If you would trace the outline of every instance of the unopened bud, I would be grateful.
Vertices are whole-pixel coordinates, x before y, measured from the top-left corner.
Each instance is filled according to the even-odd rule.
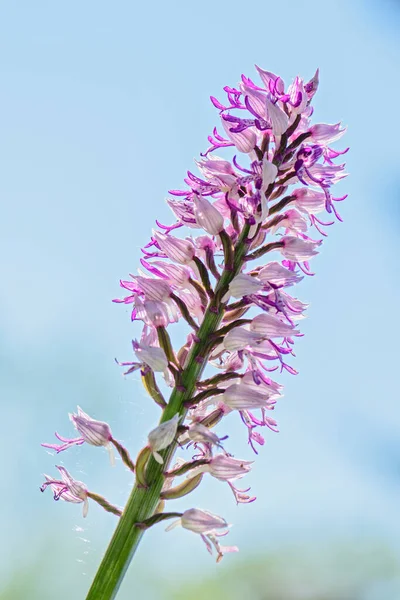
[[[159,453],[159,451],[163,450],[171,444],[176,436],[180,416],[177,412],[172,419],[162,423],[148,434],[148,441],[154,457],[157,462],[163,464],[163,459]]]

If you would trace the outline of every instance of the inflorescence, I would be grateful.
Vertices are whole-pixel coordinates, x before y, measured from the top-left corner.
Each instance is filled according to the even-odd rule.
[[[177,220],[171,225],[158,224],[143,251],[142,270],[120,284],[128,293],[120,302],[132,306],[132,321],[142,323],[141,334],[132,343],[135,360],[122,363],[129,373],[139,370],[146,391],[162,409],[160,424],[148,433],[148,443],[134,463],[124,445],[114,439],[109,426],[88,416],[81,409],[69,416],[80,437],[69,439],[56,434],[60,444],[42,444],[58,453],[74,445],[89,444],[108,448],[113,463],[113,446],[136,477],[136,486],[148,489],[155,483],[148,480],[148,463],[156,461],[162,483],[158,507],[144,522],[132,524],[143,529],[167,518],[179,517],[169,529],[178,524],[200,535],[210,553],[215,548],[218,560],[227,552],[237,551],[236,546],[221,546],[219,537],[229,532],[225,519],[194,507],[182,513],[163,512],[164,502],[193,492],[206,474],[228,485],[237,503],[249,503],[256,499],[236,483],[250,471],[253,462],[236,458],[226,450],[227,435],[220,436],[213,430],[231,412],[243,422],[249,444],[256,455],[264,440],[262,429],[277,431],[277,422],[270,416],[282,394],[282,385],[270,377],[273,372],[297,373],[291,363],[295,338],[301,335],[298,324],[308,306],[292,295],[291,288],[311,272],[308,261],[316,255],[327,227],[341,218],[335,205],[346,197],[332,197],[332,186],[345,176],[344,166],[333,161],[348,150],[336,151],[329,146],[345,133],[339,124],[311,124],[311,103],[318,86],[318,71],[307,84],[298,76],[286,91],[282,78],[257,67],[261,86],[243,75],[238,88],[225,87],[226,103],[211,97],[212,104],[218,109],[221,127],[208,138],[210,146],[196,163],[201,176],[188,172],[184,190],[171,190],[167,202]],[[122,511],[72,477],[64,467],[58,467],[61,480],[46,475],[41,491],[50,485],[56,499],[83,504],[83,516],[87,514],[89,498],[119,517]],[[170,338],[171,325],[183,319],[190,330],[185,344],[176,352]],[[195,452],[190,460],[171,460],[178,446]],[[231,147],[231,161],[214,154]],[[322,212],[328,212],[328,222],[319,218]],[[170,387],[169,401],[163,396]]]

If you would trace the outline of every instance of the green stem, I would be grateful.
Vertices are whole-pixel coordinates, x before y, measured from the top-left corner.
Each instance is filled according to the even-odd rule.
[[[145,531],[137,525],[153,516],[159,503],[165,476],[164,472],[168,469],[178,444],[172,443],[162,454],[164,461],[162,466],[151,456],[148,462],[145,475],[147,489],[135,484],[87,596],[87,600],[111,600],[115,598],[126,571]],[[206,365],[211,348],[210,343],[211,337],[220,325],[226,306],[218,301],[226,291],[229,284],[239,272],[243,264],[248,247],[247,237],[249,232],[249,226],[245,225],[235,248],[232,265],[228,265],[217,284],[214,299],[210,302],[201,325],[197,333],[198,342],[193,345],[185,368],[181,374],[179,387],[173,388],[168,405],[164,409],[159,423],[170,420],[176,413],[186,415],[185,403],[193,397],[198,382]]]

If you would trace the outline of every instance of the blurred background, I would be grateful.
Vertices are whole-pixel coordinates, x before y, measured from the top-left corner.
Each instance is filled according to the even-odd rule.
[[[398,154],[400,81],[398,76],[400,7],[398,2],[289,0],[283,4],[266,0],[192,3],[174,1],[145,3],[95,1],[59,3],[22,1],[0,5],[1,98],[0,185],[1,210],[0,391],[2,402],[2,460],[0,528],[0,600],[83,599],[115,526],[115,518],[91,503],[87,520],[82,519],[81,506],[53,501],[51,493],[39,494],[44,472],[55,475],[55,464],[64,464],[76,477],[117,504],[123,505],[133,483],[120,462],[112,470],[105,451],[85,446],[56,457],[39,445],[53,440],[53,431],[69,436],[72,432],[67,415],[79,404],[93,417],[109,422],[116,438],[125,442],[134,457],[157,420],[157,410],[143,392],[137,377],[124,378],[113,359],[131,360],[131,338],[138,334],[127,309],[110,301],[120,295],[119,280],[135,270],[156,217],[163,223],[174,220],[164,202],[168,189],[180,187],[186,171],[207,145],[206,137],[218,119],[208,95],[222,97],[221,87],[238,83],[241,73],[255,77],[254,63],[281,75],[288,84],[298,73],[307,80],[320,68],[320,89],[314,100],[315,122],[342,122],[349,128],[341,147],[352,147],[346,158],[351,176],[341,184],[337,195],[351,194],[340,210],[345,223],[332,226],[321,254],[312,262],[317,275],[297,285],[296,295],[311,304],[296,351],[297,377],[281,377],[286,392],[275,412],[281,433],[270,433],[248,480],[257,502],[236,507],[228,487],[210,478],[188,499],[176,504],[177,510],[195,505],[225,516],[233,525],[229,542],[240,546],[240,554],[227,556],[217,567],[196,535],[181,530],[165,533],[162,524],[147,533],[118,598],[168,599],[341,600],[394,600],[400,597],[400,496],[399,319],[400,288],[398,263],[400,219]],[[232,421],[229,443],[237,456],[252,459],[241,427]]]

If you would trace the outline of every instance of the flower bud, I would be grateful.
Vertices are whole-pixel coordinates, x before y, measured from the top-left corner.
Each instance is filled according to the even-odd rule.
[[[159,451],[168,447],[173,441],[176,435],[180,416],[177,412],[173,418],[162,423],[148,434],[148,441],[154,457],[157,462],[163,464],[163,459],[159,453]]]

